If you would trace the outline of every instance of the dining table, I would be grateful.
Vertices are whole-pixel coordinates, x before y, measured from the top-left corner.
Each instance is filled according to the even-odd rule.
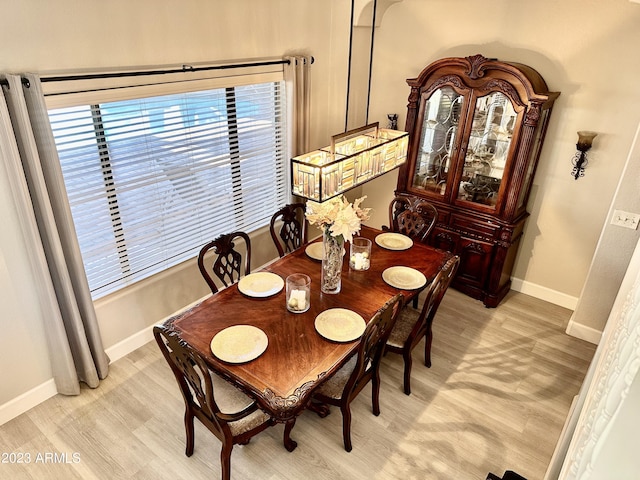
[[[318,249],[320,238],[264,266],[259,272],[269,272],[285,280],[290,274],[303,273],[311,279],[310,295],[308,309],[301,314],[288,311],[284,287],[266,296],[244,294],[239,282],[221,290],[189,309],[167,320],[164,326],[191,346],[205,361],[211,370],[233,384],[256,401],[260,407],[278,422],[285,424],[285,447],[291,452],[297,445],[290,435],[297,416],[311,405],[310,399],[315,389],[341,367],[357,350],[359,340],[337,341],[320,334],[316,326],[316,319],[330,309],[342,309],[354,312],[368,322],[387,301],[400,292],[403,296],[403,301],[406,305],[431,282],[452,254],[406,238],[408,244],[399,246],[387,245],[380,241],[381,230],[363,226],[358,236],[371,239],[371,250],[368,269],[356,271],[349,267],[349,244],[345,245],[345,254],[341,275],[341,288],[338,294],[326,294],[321,291],[321,262],[317,255],[311,255],[311,248]],[[258,356],[244,361],[227,361],[213,354],[214,336],[239,325],[255,327],[265,334],[265,344]],[[390,267],[403,267],[420,273],[425,277],[422,285],[394,285],[383,277]]]

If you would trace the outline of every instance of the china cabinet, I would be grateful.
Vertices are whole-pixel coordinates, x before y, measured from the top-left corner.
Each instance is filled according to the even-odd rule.
[[[526,206],[553,104],[559,93],[549,91],[543,78],[529,66],[476,56],[441,59],[427,66],[417,78],[406,80],[410,88],[406,126],[410,136],[407,161],[400,169],[396,194],[405,193],[428,199],[439,211],[437,225],[427,239],[430,244],[457,254],[462,258],[453,286],[466,294],[482,300],[487,307],[496,307],[510,289],[510,277],[527,216]]]

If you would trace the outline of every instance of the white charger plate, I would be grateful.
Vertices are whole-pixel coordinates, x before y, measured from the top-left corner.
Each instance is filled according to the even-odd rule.
[[[395,266],[385,269],[382,273],[382,279],[388,284],[394,287],[405,290],[411,290],[418,289],[424,286],[427,281],[425,276],[419,270],[404,266]]]
[[[279,275],[269,272],[256,272],[243,277],[238,281],[238,288],[240,292],[248,296],[255,297],[267,297],[275,294],[281,291],[284,286],[284,281]]]
[[[321,336],[329,340],[339,342],[349,342],[358,339],[363,333],[366,327],[366,324],[362,316],[350,310],[341,308],[333,308],[322,312],[316,318],[314,324],[317,331]]]
[[[413,240],[409,237],[402,234],[397,233],[387,232],[388,233],[383,233],[376,236],[375,239],[376,244],[383,248],[390,250],[405,250],[411,248],[413,245]]]
[[[310,258],[321,261],[323,256],[323,246],[322,242],[315,242],[310,244],[305,248],[305,252]],[[342,251],[344,257],[345,252],[344,247]]]
[[[315,242],[308,245],[305,249],[305,253],[311,258],[317,260],[322,260],[323,252],[323,247],[322,242]]]
[[[256,327],[249,325],[236,325],[226,328],[217,333],[213,338],[211,342],[211,350],[214,355],[221,360],[230,363],[244,363],[258,358],[266,349],[268,345],[268,338],[264,331]]]

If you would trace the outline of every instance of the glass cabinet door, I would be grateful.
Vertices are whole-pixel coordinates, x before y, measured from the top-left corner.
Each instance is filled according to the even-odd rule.
[[[413,187],[425,190],[444,196],[447,182],[449,177],[455,139],[458,129],[462,104],[465,98],[450,87],[443,87],[434,91],[424,105],[424,117],[422,123],[422,131],[417,153],[415,170],[413,176]]]
[[[500,92],[493,92],[487,95],[477,98],[473,118],[462,174],[458,191],[458,199],[472,202],[495,208],[496,203],[512,140],[517,115],[509,98]]]

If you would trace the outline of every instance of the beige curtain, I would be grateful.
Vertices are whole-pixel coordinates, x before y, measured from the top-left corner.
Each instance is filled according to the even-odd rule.
[[[310,68],[312,61],[312,56],[292,56],[284,58],[290,63],[284,65],[284,75],[287,91],[287,102],[290,107],[291,117],[289,122],[290,128],[290,140],[291,156],[295,156],[309,151],[310,135]]]
[[[39,78],[34,75],[19,76],[5,75],[7,86],[3,85],[0,126],[3,157],[11,176],[13,195],[22,220],[22,229],[32,256],[32,267],[41,283],[35,286],[47,319],[45,327],[54,379],[59,393],[71,395],[80,393],[80,381],[94,388],[107,376],[109,360],[104,350],[75,232],[58,157]]]

